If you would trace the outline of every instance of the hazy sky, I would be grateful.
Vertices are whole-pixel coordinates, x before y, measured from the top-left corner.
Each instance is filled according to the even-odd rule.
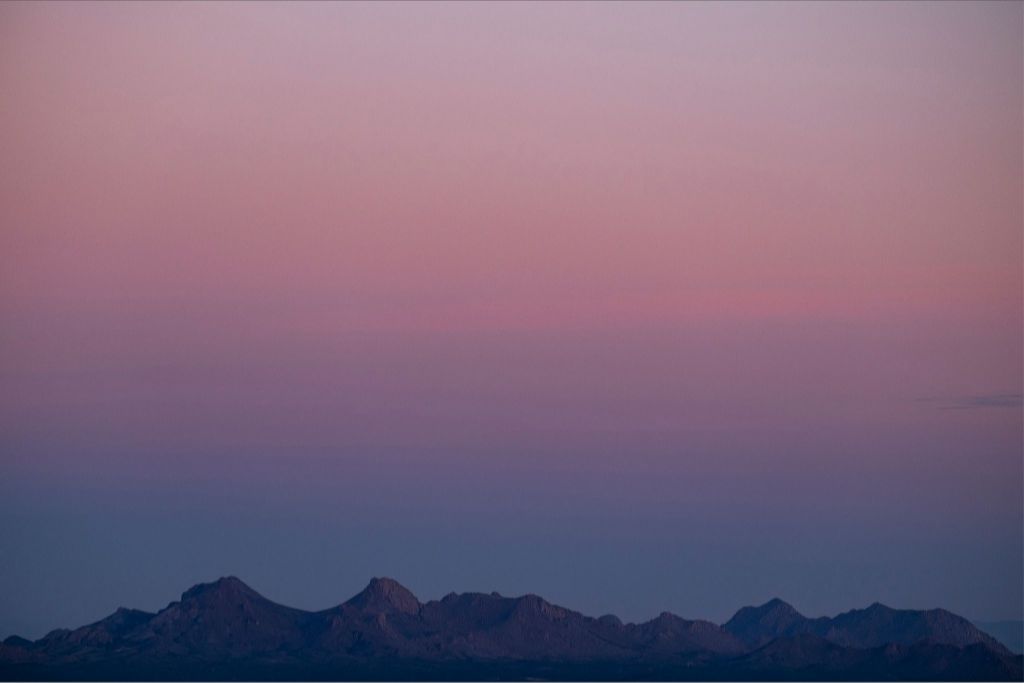
[[[349,598],[373,575],[392,575],[426,600],[454,590],[533,592],[585,612],[646,620],[662,610],[723,621],[738,607],[780,596],[812,616],[881,601],[896,607],[944,607],[978,620],[1022,616],[1022,165],[1022,3],[626,4],[82,4],[0,4],[0,633],[30,636],[99,619],[119,605],[158,609],[194,583],[234,573],[274,600],[319,609]]]

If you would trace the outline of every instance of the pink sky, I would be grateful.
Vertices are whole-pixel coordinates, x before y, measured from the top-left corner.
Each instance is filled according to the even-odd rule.
[[[723,531],[765,508],[786,519],[827,513],[859,530],[863,553],[910,547],[925,527],[947,525],[946,542],[910,550],[898,568],[906,577],[938,565],[949,575],[918,587],[875,578],[833,600],[824,586],[801,599],[824,611],[861,597],[945,605],[981,617],[1019,615],[1021,558],[1022,213],[1022,5],[1018,3],[126,4],[81,3],[0,5],[0,377],[0,491],[15,495],[76,485],[102,496],[130,485],[167,493],[184,482],[240,487],[238,495],[328,506],[331,491],[378,490],[428,519],[453,505],[466,517],[522,509],[517,492],[537,481],[530,507],[551,513],[566,490],[575,491],[580,535],[644,514],[665,525],[696,501]],[[0,575],[29,595],[66,576],[40,574],[45,552],[23,547],[35,560]],[[730,584],[711,596],[677,595],[710,615],[761,591]],[[865,576],[864,568],[838,560],[840,578]],[[0,509],[32,517],[32,505],[12,502]],[[977,559],[972,574],[961,561],[967,546]],[[402,528],[405,516],[386,517],[386,529]]]

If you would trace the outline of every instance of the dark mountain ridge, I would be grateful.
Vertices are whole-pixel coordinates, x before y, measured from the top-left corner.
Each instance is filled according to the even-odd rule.
[[[891,643],[910,644],[924,640],[961,647],[980,643],[1004,655],[1012,654],[1005,646],[964,618],[942,609],[920,610],[901,610],[891,608],[876,602],[867,608],[850,610],[833,617],[808,618],[780,599],[776,598],[758,607],[745,607],[738,611],[723,627],[750,647],[758,647],[780,637],[807,634],[816,635],[838,645],[863,649],[877,647]]]
[[[507,597],[494,593],[455,593],[424,603],[393,579],[374,578],[362,592],[335,607],[316,612],[294,609],[270,601],[233,576],[193,587],[157,614],[121,608],[103,620],[73,630],[59,629],[34,642],[13,636],[0,644],[0,679],[219,679],[244,678],[268,680],[323,679],[640,679],[708,679],[761,680],[795,678],[893,680],[934,679],[1021,680],[1021,660],[965,619],[943,610],[896,610],[877,604],[831,617],[809,619],[781,600],[742,609],[723,626],[664,613],[642,624],[624,623],[612,615],[593,618],[550,603],[535,595]]]

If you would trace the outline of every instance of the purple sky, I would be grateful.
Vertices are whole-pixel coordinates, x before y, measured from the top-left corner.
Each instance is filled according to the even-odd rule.
[[[235,573],[271,598],[305,608],[324,608],[355,594],[372,575],[392,575],[425,599],[454,590],[534,592],[584,612],[645,620],[664,610],[722,621],[740,606],[780,596],[812,616],[881,601],[896,607],[945,607],[974,619],[1022,617],[1022,294],[1024,7],[1021,3],[109,4],[0,4],[0,559],[0,633],[33,636],[100,618],[119,605],[158,609],[193,583]]]

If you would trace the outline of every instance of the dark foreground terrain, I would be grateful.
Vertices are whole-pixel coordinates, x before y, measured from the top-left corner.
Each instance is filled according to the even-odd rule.
[[[595,619],[551,604],[534,595],[513,598],[481,593],[450,594],[439,601],[422,602],[392,579],[373,579],[364,591],[341,605],[314,613],[274,604],[234,577],[195,586],[157,614],[123,608],[101,621],[73,630],[59,629],[34,642],[11,636],[0,645],[0,680],[526,680],[1022,680],[1022,659],[965,619],[943,610],[897,610],[878,604],[832,617],[806,618],[781,600],[742,609],[725,625],[687,620],[666,612],[645,624],[625,624],[611,614]]]

